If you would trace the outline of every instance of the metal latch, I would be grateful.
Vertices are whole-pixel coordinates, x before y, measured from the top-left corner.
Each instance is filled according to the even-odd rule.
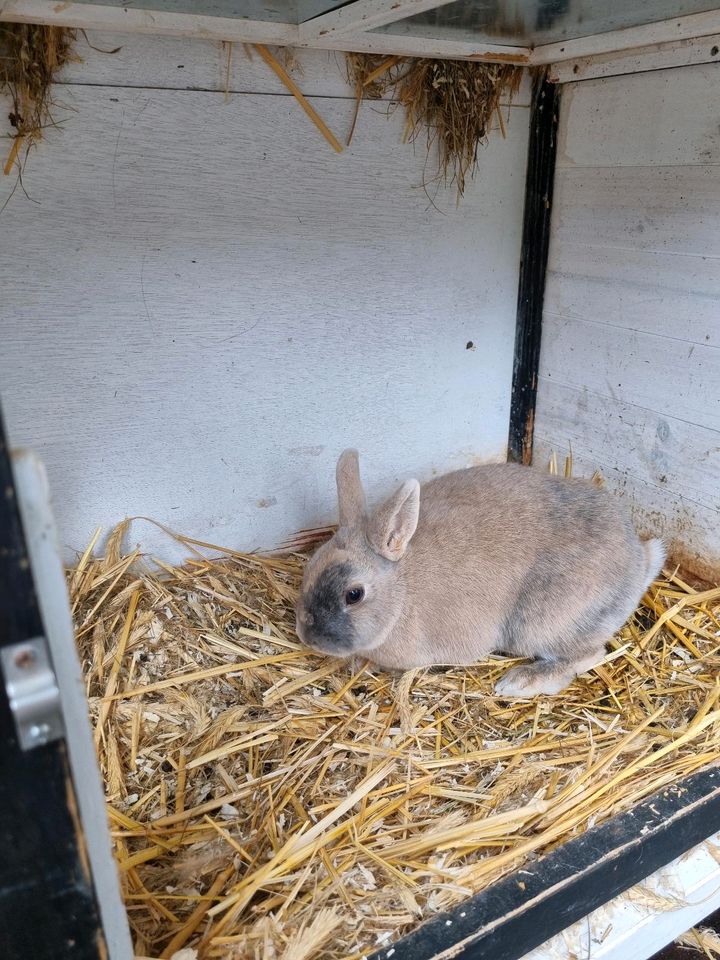
[[[27,751],[61,738],[65,734],[61,710],[59,686],[50,659],[47,643],[44,637],[38,637],[24,642],[0,649],[0,660],[10,707],[15,723],[19,743],[22,750]]]

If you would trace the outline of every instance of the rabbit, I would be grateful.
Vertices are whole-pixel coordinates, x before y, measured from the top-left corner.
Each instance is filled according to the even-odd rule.
[[[588,480],[559,478],[516,463],[478,466],[443,475],[422,486],[411,478],[375,510],[367,510],[356,450],[345,450],[336,468],[339,515],[339,529],[307,562],[296,608],[296,629],[301,642],[315,650],[340,657],[365,656],[383,669],[402,670],[440,665],[469,666],[496,651],[533,661],[510,669],[495,686],[496,696],[509,698],[556,694],[603,659],[607,641],[626,621],[665,562],[665,548],[661,539],[640,540],[621,502]]]

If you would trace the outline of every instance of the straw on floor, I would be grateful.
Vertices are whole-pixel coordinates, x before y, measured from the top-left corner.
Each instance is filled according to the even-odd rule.
[[[492,697],[493,684],[511,663],[497,658],[468,669],[429,670],[399,676],[318,656],[301,648],[294,634],[292,608],[302,571],[303,555],[265,557],[228,552],[223,559],[205,559],[196,541],[182,541],[198,555],[184,567],[147,566],[136,550],[123,555],[121,525],[98,560],[89,548],[68,577],[105,787],[114,846],[138,955],[164,959],[190,947],[187,957],[298,960],[346,960],[366,955],[443,909],[670,783],[720,759],[720,588],[698,590],[672,571],[656,582],[633,621],[614,640],[606,661],[559,696],[510,703]]]

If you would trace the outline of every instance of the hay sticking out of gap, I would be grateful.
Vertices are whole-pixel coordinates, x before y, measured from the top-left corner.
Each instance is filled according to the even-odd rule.
[[[693,952],[692,956],[703,956],[711,960],[718,960],[720,956],[720,936],[713,928],[700,926],[691,929],[675,940],[676,945],[687,948]]]
[[[406,118],[404,140],[414,141],[426,131],[428,154],[436,147],[438,154],[438,171],[435,179],[441,179],[448,185],[456,184],[459,199],[464,193],[467,178],[473,176],[478,164],[478,147],[486,142],[494,120],[505,137],[505,123],[500,106],[501,95],[506,94],[511,99],[517,92],[522,76],[522,68],[503,64],[490,64],[467,61],[390,57],[367,54],[351,53],[346,55],[348,76],[356,91],[358,109],[362,98],[378,99],[388,93],[404,108]]]
[[[0,90],[9,93],[12,100],[10,122],[14,130],[11,149],[4,167],[4,172],[7,176],[18,161],[23,144],[28,149],[42,137],[44,129],[53,124],[50,88],[58,71],[73,58],[72,49],[76,31],[62,27],[14,23],[0,24]]]
[[[635,618],[613,639],[607,660],[559,696],[509,702],[493,698],[493,684],[512,663],[496,657],[469,669],[420,670],[403,677],[313,654],[297,644],[292,610],[303,569],[304,557],[232,554],[217,560],[197,555],[187,565],[147,568],[137,551],[122,553],[123,525],[111,537],[103,557],[94,560],[89,549],[69,576],[74,615],[106,790],[113,841],[138,956],[164,958],[189,947],[201,958],[275,958],[279,960],[356,960],[590,827],[720,759],[720,588],[698,591],[675,573],[658,578]],[[180,538],[190,551],[202,545]]]

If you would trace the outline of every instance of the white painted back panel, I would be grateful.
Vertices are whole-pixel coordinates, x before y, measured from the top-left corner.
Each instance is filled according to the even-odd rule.
[[[600,469],[615,488],[631,499],[640,527],[667,536],[697,568],[717,568],[720,563],[720,119],[717,104],[720,64],[704,65],[564,85],[536,423],[536,456],[544,460],[553,449],[563,455],[571,446],[580,470]]]
[[[31,201],[18,189],[2,214],[0,384],[12,443],[32,446],[46,462],[66,553],[83,548],[96,525],[108,526],[129,515],[146,515],[195,536],[237,548],[271,547],[299,528],[334,519],[334,460],[344,445],[359,446],[374,494],[412,473],[420,476],[506,454],[527,132],[527,109],[513,108],[506,141],[497,136],[480,155],[481,172],[458,208],[454,191],[421,186],[426,167],[424,144],[401,144],[402,117],[363,108],[351,150],[335,155],[291,98],[274,92],[232,95],[228,104],[218,92],[113,85],[69,84],[59,89],[67,120],[32,154],[23,180]],[[343,139],[352,120],[353,101],[334,95],[313,101],[332,129]],[[169,557],[177,555],[163,535],[143,524],[132,532],[147,551]],[[13,183],[0,182],[1,206]],[[124,37],[124,57],[136,39]],[[161,41],[156,56],[166,56],[167,41]]]
[[[286,94],[286,89],[250,45],[224,44],[217,41],[98,31],[93,31],[88,42],[82,34],[77,38],[76,51],[79,59],[65,66],[60,78],[62,83],[226,91],[241,93]],[[355,98],[355,90],[348,81],[345,56],[341,51],[277,48],[273,52],[298,83],[306,96]],[[530,85],[527,70],[513,104],[528,107],[530,100]]]

